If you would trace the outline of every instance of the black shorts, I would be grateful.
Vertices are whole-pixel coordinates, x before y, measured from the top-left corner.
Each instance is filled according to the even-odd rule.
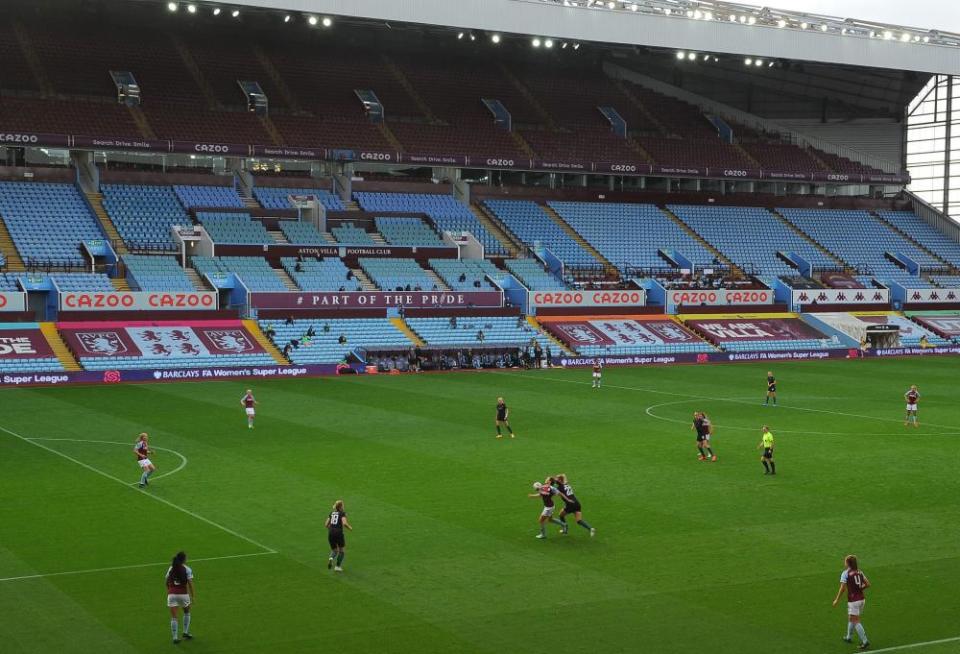
[[[702,443],[707,440],[708,440],[708,436],[706,435],[700,435],[698,434],[696,438],[696,439],[698,443]]]
[[[768,459],[773,459],[773,452],[772,448],[764,448],[763,457],[763,458]]]
[[[768,392],[771,393],[776,393],[776,385],[772,385],[768,387]]]
[[[581,504],[578,502],[573,504],[565,504],[564,508],[563,510],[565,514],[573,514],[578,512],[582,512]]]
[[[502,423],[507,423],[508,421],[506,417],[504,416],[500,416],[498,415],[496,419],[497,422]]]
[[[342,529],[330,529],[328,532],[328,543],[332,549],[345,547],[345,537]]]

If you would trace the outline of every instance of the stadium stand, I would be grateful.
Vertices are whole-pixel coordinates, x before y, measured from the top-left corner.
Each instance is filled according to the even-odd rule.
[[[100,273],[51,273],[49,277],[61,291],[107,291],[112,293],[115,289],[108,276]]]
[[[173,189],[168,186],[142,185],[104,184],[101,189],[104,197],[103,205],[121,237],[131,250],[177,250],[170,232],[173,225],[191,225],[192,221],[185,211]]]
[[[174,190],[182,205],[188,209],[195,208],[244,208],[243,200],[232,186],[174,185]]]
[[[337,363],[344,360],[348,354],[358,348],[386,351],[406,350],[414,344],[386,318],[338,319],[298,319],[291,322],[280,320],[261,320],[259,324],[266,333],[273,333],[272,341],[296,365],[311,364]],[[296,348],[291,344],[297,340]],[[308,336],[311,329],[313,334]]]
[[[34,182],[0,182],[0,215],[3,219],[19,253],[25,262],[40,265],[84,265],[87,261],[80,251],[80,243],[89,240],[99,240],[104,238],[100,226],[77,188],[69,184]]]
[[[598,261],[578,243],[559,225],[553,221],[540,205],[531,201],[497,200],[487,200],[484,204],[519,240],[530,246],[540,244],[548,248],[569,267],[598,266]]]
[[[331,243],[313,224],[303,221],[283,220],[279,222],[280,230],[284,236],[291,244],[304,245],[327,245]]]
[[[312,259],[304,259],[300,261],[286,257],[282,259],[282,267],[302,291],[325,291],[329,292],[344,291],[363,291],[362,285],[354,278],[352,273],[346,266],[340,258],[326,258],[322,260]]]
[[[382,290],[389,291],[412,290],[442,290],[435,279],[430,277],[428,273],[412,259],[368,258],[360,258],[358,263],[373,283]]]
[[[548,204],[574,229],[602,255],[621,270],[629,266],[641,268],[664,268],[670,264],[659,253],[678,251],[695,265],[709,267],[714,263],[714,255],[653,204],[594,203],[559,201],[552,201]]]
[[[133,290],[150,291],[172,291],[191,292],[196,290],[175,257],[127,254],[122,258],[127,270],[127,280]]]
[[[288,290],[265,259],[257,257],[214,257],[194,256],[191,260],[194,267],[199,274],[214,277],[225,274],[232,273],[239,277],[250,290],[256,292],[284,292]]]
[[[445,245],[441,238],[421,219],[417,217],[376,217],[375,222],[377,229],[388,243],[397,245],[420,246],[441,246]]]
[[[456,317],[454,328],[450,318],[442,317],[412,318],[406,319],[409,325],[428,345],[447,347],[470,346],[474,347],[485,346],[526,347],[535,339],[544,349],[550,343],[550,339],[535,331],[522,319],[502,317]]]
[[[562,280],[546,271],[542,264],[533,259],[507,259],[505,262],[506,268],[531,290],[559,290],[567,288]]]
[[[480,222],[467,206],[449,195],[437,194],[421,194],[357,192],[353,196],[364,210],[372,212],[396,212],[423,213],[429,216],[441,231],[467,231],[477,238],[484,247],[487,254],[506,254],[505,248]]]
[[[375,245],[376,241],[364,230],[357,227],[351,222],[344,222],[330,230],[335,239],[340,243],[348,245]]]
[[[917,242],[928,250],[933,251],[937,256],[953,266],[960,267],[960,244],[950,239],[914,213],[907,211],[879,210],[875,213],[892,226]]]
[[[320,204],[330,211],[341,211],[345,209],[344,205],[339,197],[327,190],[301,187],[270,187],[256,186],[253,190],[253,197],[266,209],[292,209],[289,199],[289,195],[316,195]]]
[[[208,212],[200,211],[196,213],[198,220],[208,233],[215,243],[236,244],[248,244],[259,245],[276,243],[269,233],[260,221],[253,220],[250,214],[242,212]]]
[[[429,264],[452,290],[470,291],[491,290],[495,288],[485,277],[489,276],[496,278],[500,273],[491,262],[480,260],[430,259]]]

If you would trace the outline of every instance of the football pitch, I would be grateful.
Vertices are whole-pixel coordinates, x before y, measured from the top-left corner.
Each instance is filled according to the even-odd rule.
[[[294,652],[623,652],[733,654],[830,654],[856,650],[840,640],[846,625],[845,604],[831,608],[845,554],[856,553],[871,582],[863,621],[874,650],[942,654],[960,652],[960,516],[958,359],[944,358],[776,364],[780,407],[763,407],[767,365],[726,365],[606,370],[601,390],[590,388],[590,370],[461,373],[252,381],[258,403],[256,429],[248,431],[239,400],[247,384],[225,382],[3,390],[0,398],[0,652],[111,653],[172,651],[163,576],[172,555],[183,548],[197,577],[192,641],[179,644],[179,651],[283,654]],[[597,536],[573,524],[565,537],[550,524],[546,541],[534,539],[541,502],[527,496],[533,482],[561,471],[567,475]],[[328,571],[324,520],[335,499],[344,499],[351,524],[342,575]],[[158,469],[146,490],[139,490],[132,446],[139,431],[149,431]],[[699,462],[690,420],[695,409],[713,419],[718,462]],[[776,435],[777,476],[764,476],[757,448],[763,423]],[[903,427],[904,393],[912,382],[921,387],[920,429]],[[505,397],[517,439],[494,439],[495,397]]]

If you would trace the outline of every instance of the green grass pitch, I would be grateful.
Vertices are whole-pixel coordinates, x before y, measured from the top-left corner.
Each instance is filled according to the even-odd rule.
[[[283,654],[295,652],[620,652],[738,654],[827,654],[853,651],[842,641],[846,607],[830,608],[845,554],[856,553],[872,583],[863,620],[875,649],[941,654],[960,652],[960,514],[958,361],[945,358],[777,364],[781,407],[762,407],[767,366],[731,365],[606,370],[602,390],[590,389],[590,370],[373,376],[252,383],[259,402],[256,430],[247,430],[239,399],[246,384],[223,383],[0,390],[0,652],[71,653],[172,652],[162,579],[168,560],[179,548],[188,551],[196,576],[193,640],[178,651]],[[597,536],[573,525],[565,538],[552,525],[545,541],[535,540],[539,501],[527,498],[532,482],[559,471],[568,474]],[[342,576],[327,571],[324,519],[336,498],[344,499],[352,524]],[[693,409],[706,410],[716,425],[717,463],[699,463],[689,421]],[[145,493],[133,487],[139,475],[130,448],[141,429],[150,432],[159,471]],[[778,476],[764,478],[756,446],[764,422],[777,436]],[[903,428],[903,393],[912,382],[922,390],[921,430]],[[494,401],[504,395],[518,439],[494,440]]]

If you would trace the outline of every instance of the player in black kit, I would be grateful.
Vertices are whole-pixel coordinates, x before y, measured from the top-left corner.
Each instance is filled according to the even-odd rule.
[[[693,412],[693,420],[692,429],[696,430],[697,440],[697,446],[699,451],[698,460],[705,461],[716,461],[717,458],[712,449],[711,443],[712,429],[712,425],[704,412]]]
[[[342,500],[337,500],[333,506],[333,510],[329,515],[325,522],[325,526],[328,530],[328,541],[331,549],[330,556],[328,560],[328,569],[334,567],[335,572],[342,572],[342,564],[345,554],[345,545],[344,528],[352,530],[352,527],[347,520],[347,515],[344,509],[344,504]]]
[[[580,503],[576,496],[573,488],[568,482],[566,475],[561,473],[551,478],[554,486],[561,493],[564,500],[564,506],[559,515],[559,519],[563,524],[560,532],[567,535],[569,526],[566,521],[565,516],[573,514],[577,524],[589,531],[591,537],[595,536],[596,530],[592,526],[582,519],[582,508]]]
[[[776,379],[771,371],[768,371],[767,378],[767,391],[765,405],[769,404],[771,397],[773,400],[774,407],[777,405],[777,394]]]
[[[497,433],[496,438],[502,439],[501,426],[506,426],[512,439],[516,437],[509,423],[509,410],[502,397],[497,398],[495,427]]]

